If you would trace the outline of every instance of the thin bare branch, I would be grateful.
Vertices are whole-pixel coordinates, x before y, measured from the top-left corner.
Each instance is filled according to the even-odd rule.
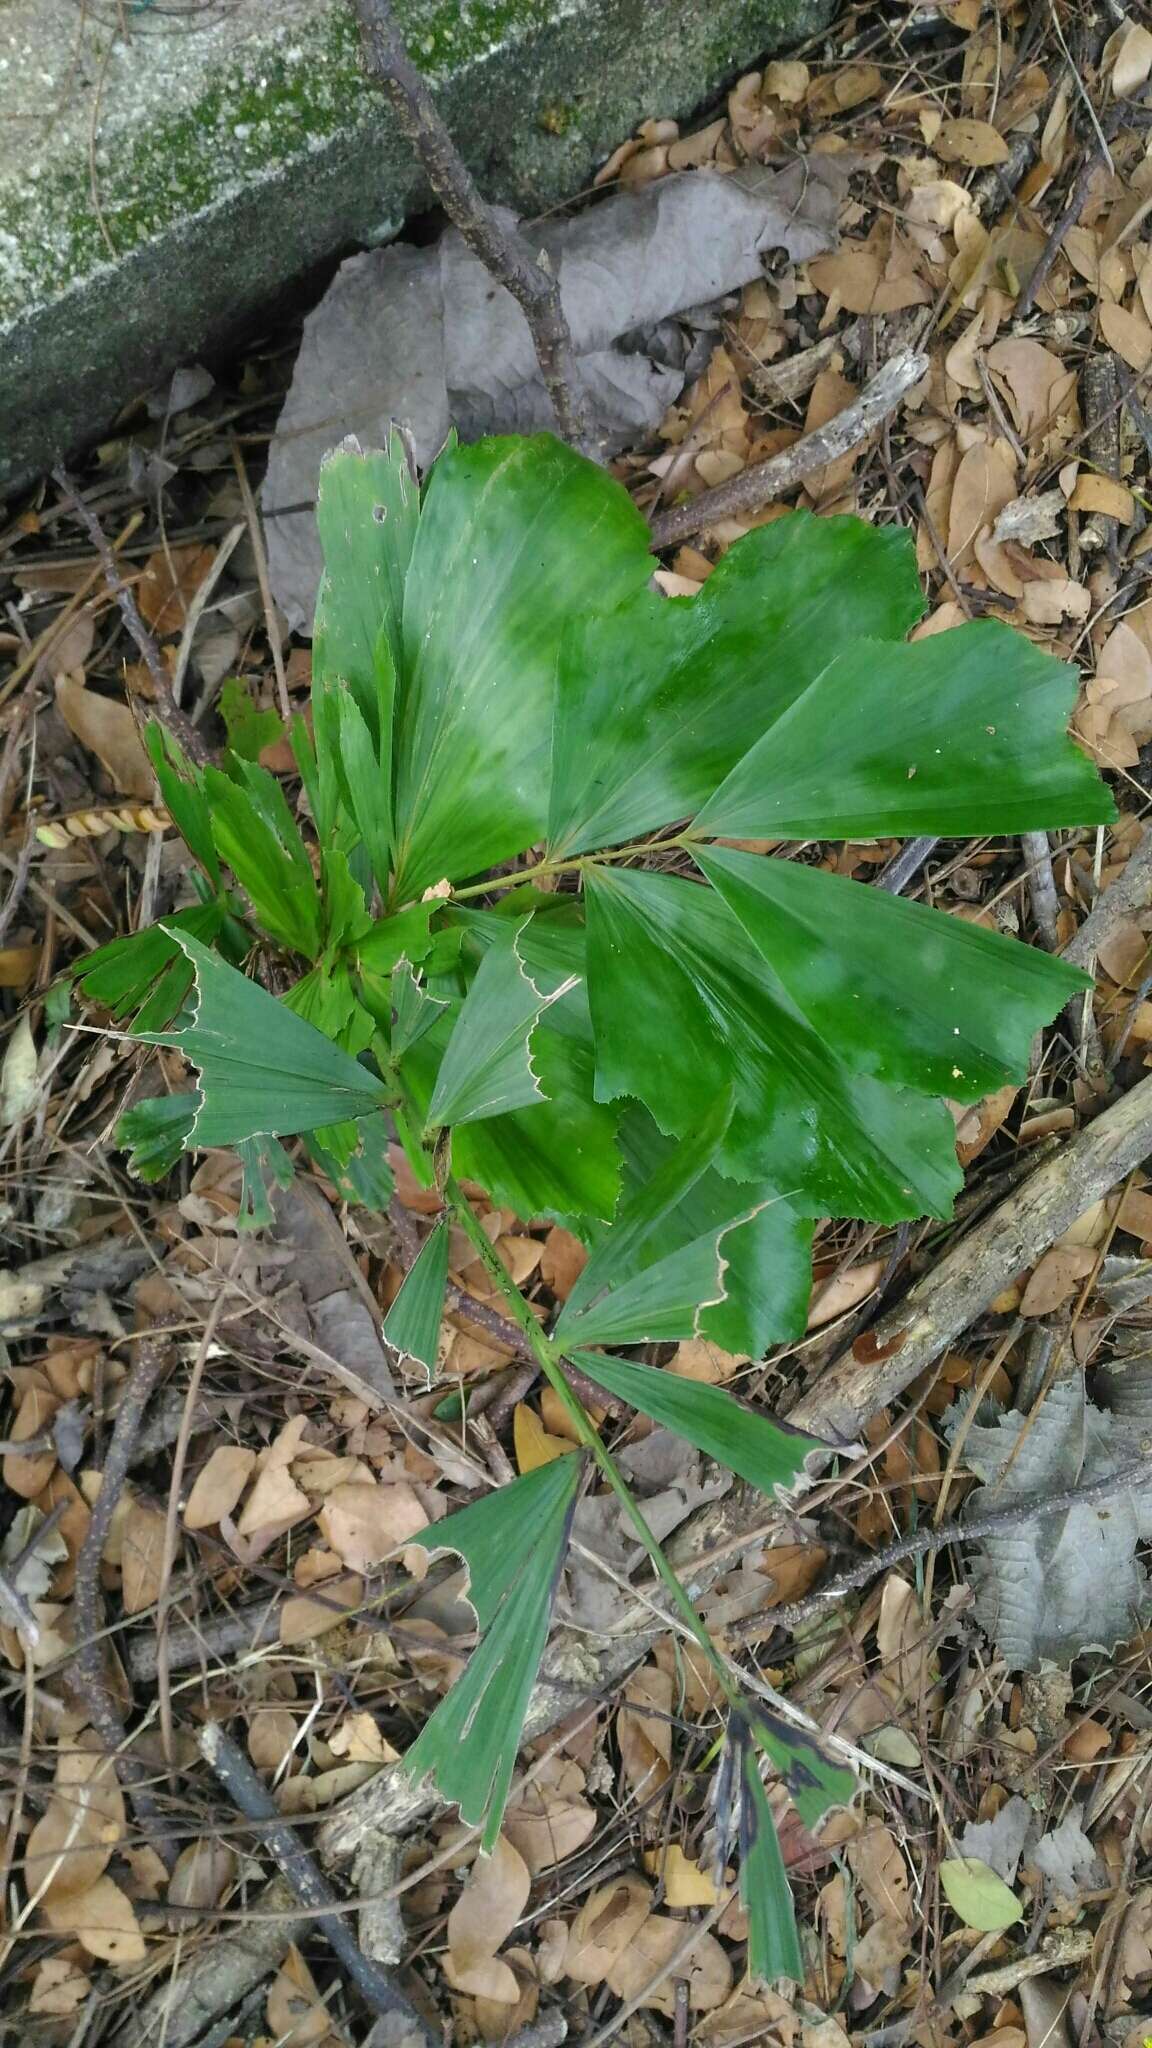
[[[662,514],[652,521],[653,544],[661,549],[687,539],[721,519],[750,514],[794,488],[807,477],[856,447],[897,408],[902,398],[928,371],[928,356],[915,348],[899,350],[874,376],[851,405],[777,455],[744,471],[686,503]]]
[[[523,311],[562,438],[591,456],[596,453],[581,391],[581,381],[556,277],[534,255],[521,234],[505,228],[481,195],[461,157],[423,77],[410,58],[389,0],[354,0],[368,77],[386,93],[436,195],[473,253],[495,279],[511,293]]]

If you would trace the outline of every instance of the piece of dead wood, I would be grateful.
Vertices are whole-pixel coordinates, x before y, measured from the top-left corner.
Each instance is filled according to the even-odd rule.
[[[1084,922],[1064,950],[1062,956],[1069,964],[1091,972],[1101,947],[1112,933],[1133,911],[1145,908],[1152,899],[1152,828],[1146,829],[1140,842],[1120,873],[1100,894]]]
[[[170,1869],[178,1854],[150,1788],[155,1772],[129,1750],[126,1724],[107,1680],[99,1579],[101,1563],[116,1508],[133,1461],[143,1416],[153,1390],[174,1359],[169,1331],[161,1327],[141,1337],[135,1362],[124,1385],[101,1475],[101,1483],[76,1560],[74,1611],[78,1646],[73,1666],[73,1686],[151,1844]]]
[[[817,1382],[788,1412],[788,1422],[833,1440],[852,1441],[869,1416],[892,1401],[1078,1218],[1152,1151],[1152,1075],[1111,1106],[975,1226],[876,1323]]]
[[[246,1818],[261,1824],[261,1841],[270,1851],[298,1903],[306,1908],[337,1908],[342,1904],[293,1830],[280,1815],[276,1802],[243,1752],[233,1743],[219,1723],[211,1722],[201,1731],[198,1746],[232,1802]],[[348,1976],[374,2013],[403,2023],[405,2041],[426,2048],[438,2048],[437,2032],[420,2016],[390,1971],[363,1955],[346,1917],[338,1910],[316,1914],[315,1927],[323,1933]]]
[[[898,350],[865,386],[858,398],[824,425],[801,437],[797,442],[769,460],[746,469],[712,489],[656,517],[652,523],[653,546],[660,550],[694,535],[719,520],[752,514],[799,485],[804,479],[855,448],[896,409],[904,395],[926,375],[930,361],[924,352],[911,347]]]
[[[252,1919],[192,1950],[176,1975],[163,1975],[157,1989],[129,2015],[113,2037],[113,2048],[155,2048],[161,2041],[166,2048],[192,2048],[222,2013],[232,2013],[277,1969],[291,1944],[304,1937],[312,1925],[308,1918],[295,1912],[296,1903],[286,1882],[278,1877],[253,1902]]]
[[[892,1401],[976,1319],[1013,1278],[1034,1262],[1070,1224],[1152,1150],[1152,1081],[1151,1076],[1106,1111],[1064,1149],[1047,1158],[992,1211],[984,1213],[955,1247],[909,1291],[903,1302],[862,1336],[789,1411],[788,1421],[832,1442],[851,1443],[871,1416]],[[584,1697],[605,1696],[642,1660],[663,1627],[652,1628],[649,1607],[640,1599],[621,1608],[617,1633],[597,1649],[587,1636],[571,1640],[561,1630],[549,1645],[547,1671],[531,1695],[523,1740],[547,1732]],[[761,1493],[743,1484],[697,1511],[669,1543],[668,1554],[694,1600],[751,1544],[771,1541],[774,1520]],[[326,1864],[341,1864],[355,1855],[362,1840],[376,1828],[401,1833],[445,1804],[427,1782],[415,1789],[399,1764],[389,1766],[326,1820],[319,1831],[318,1850]]]

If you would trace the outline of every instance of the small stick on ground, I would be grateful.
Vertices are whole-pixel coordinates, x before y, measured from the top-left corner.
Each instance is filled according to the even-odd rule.
[[[652,522],[653,545],[660,550],[692,536],[721,519],[753,513],[796,486],[807,477],[857,446],[896,409],[906,392],[928,372],[928,357],[918,349],[906,348],[897,352],[874,376],[851,405],[777,455],[744,471],[687,503],[662,514]]]
[[[925,835],[908,841],[885,865],[875,879],[873,886],[898,896],[921,871],[939,842],[938,837]]]
[[[482,197],[463,161],[423,77],[410,58],[389,0],[354,0],[368,77],[385,91],[435,193],[474,255],[517,301],[525,315],[544,382],[563,438],[587,454],[595,453],[581,392],[579,373],[556,279],[534,256],[520,233],[505,229]]]
[[[955,1543],[978,1541],[1011,1528],[1056,1515],[1084,1502],[1109,1497],[1129,1484],[1147,1483],[1147,1463],[1133,1463],[1101,1478],[1042,1498],[1021,1500],[986,1514],[922,1529],[867,1556],[805,1598],[785,1606],[762,1610],[729,1626],[731,1635],[740,1640],[761,1636],[774,1627],[792,1629],[825,1611],[837,1600],[866,1585],[909,1557],[934,1553]]]
[[[147,1787],[154,1775],[149,1767],[126,1751],[129,1734],[107,1682],[104,1664],[99,1576],[102,1553],[133,1457],[146,1406],[158,1382],[173,1362],[170,1335],[161,1327],[142,1338],[136,1359],[123,1389],[101,1476],[101,1485],[77,1559],[74,1595],[76,1631],[79,1644],[73,1666],[77,1688],[93,1729],[109,1754],[143,1828],[169,1868],[177,1853],[168,1838],[162,1816]]]
[[[1044,946],[1050,952],[1055,953],[1060,951],[1058,927],[1059,898],[1053,873],[1050,843],[1046,832],[1022,833],[1022,848],[1034,920]]]
[[[218,1723],[211,1723],[202,1731],[199,1748],[234,1805],[246,1818],[262,1824],[262,1837],[299,1904],[308,1908],[335,1907],[342,1903],[292,1829],[281,1817],[274,1800],[249,1762]],[[420,2016],[390,1972],[364,1956],[340,1912],[321,1914],[316,1921],[354,1985],[376,2015],[395,2015],[406,2023],[413,2040],[437,2048],[438,2035]]]
[[[1119,875],[1100,894],[1084,922],[1064,950],[1061,957],[1070,964],[1092,972],[1101,946],[1133,911],[1145,908],[1152,899],[1152,826],[1148,826],[1139,844]]]
[[[212,759],[206,742],[174,700],[169,672],[158,644],[141,617],[134,594],[122,577],[114,555],[97,517],[86,504],[64,468],[60,466],[52,471],[53,478],[84,528],[100,559],[105,582],[115,598],[129,632],[146,666],[154,688],[157,716],[192,760],[202,765]]]
[[[837,1441],[853,1441],[865,1419],[900,1394],[978,1315],[1070,1225],[1152,1151],[1152,1075],[1110,1107],[983,1219],[912,1288],[901,1302],[858,1339],[856,1347],[832,1365],[788,1413],[788,1422]]]

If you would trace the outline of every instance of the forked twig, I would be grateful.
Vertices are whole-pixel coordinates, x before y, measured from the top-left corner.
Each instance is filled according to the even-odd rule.
[[[524,313],[540,368],[563,438],[587,454],[595,453],[578,371],[556,277],[534,256],[520,233],[505,228],[484,200],[461,157],[423,77],[410,58],[389,0],[354,0],[368,77],[385,91],[436,195],[471,250],[492,276],[512,294]]]

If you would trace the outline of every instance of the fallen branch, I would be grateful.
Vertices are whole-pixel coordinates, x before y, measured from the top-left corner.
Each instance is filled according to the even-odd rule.
[[[200,1734],[200,1750],[236,1807],[246,1818],[261,1824],[261,1841],[270,1851],[298,1903],[307,1908],[337,1908],[341,1902],[291,1827],[280,1817],[275,1801],[245,1756],[217,1723],[209,1723]],[[315,1921],[361,1995],[374,2013],[402,2021],[411,2040],[437,2048],[439,2034],[419,2015],[390,1972],[364,1956],[344,1918],[336,1910],[319,1914]]]
[[[857,1564],[819,1587],[817,1591],[796,1602],[774,1608],[766,1608],[731,1625],[728,1632],[736,1640],[760,1638],[774,1628],[793,1629],[828,1609],[833,1604],[909,1558],[936,1552],[955,1543],[978,1541],[1007,1529],[1063,1513],[1078,1504],[1111,1496],[1130,1482],[1147,1483],[1147,1464],[1135,1463],[1095,1480],[1037,1499],[1017,1501],[986,1514],[924,1528],[860,1559]]]
[[[1084,922],[1064,950],[1062,956],[1068,963],[1091,972],[1101,946],[1133,911],[1145,908],[1152,897],[1152,827],[1147,827],[1139,844],[1119,875],[1100,894]]]
[[[159,1328],[142,1338],[135,1362],[124,1385],[101,1476],[101,1484],[77,1558],[73,1605],[78,1643],[73,1669],[75,1689],[151,1843],[170,1869],[177,1857],[160,1812],[148,1788],[155,1776],[152,1768],[127,1752],[128,1730],[106,1678],[99,1579],[101,1562],[113,1519],[133,1458],[146,1406],[157,1383],[173,1361],[169,1332]]]
[[[789,1422],[835,1441],[853,1441],[866,1420],[896,1397],[1082,1214],[1152,1151],[1152,1075],[1110,1107],[992,1211],[910,1289],[905,1299],[859,1338],[851,1351],[833,1365],[787,1414]]]
[[[307,1933],[311,1924],[306,1916],[294,1917],[292,1893],[279,1877],[254,1901],[251,1919],[192,1950],[184,1966],[173,1975],[165,1973],[153,1994],[135,2007],[113,2038],[116,2048],[153,2048],[161,2041],[168,2048],[203,2048],[205,2033],[222,2013],[235,2017],[280,1964],[290,1945]],[[240,2032],[230,2021],[229,2033]]]
[[[753,513],[860,444],[898,405],[908,390],[922,379],[929,367],[928,357],[918,349],[906,348],[897,352],[874,376],[851,405],[777,455],[742,472],[703,494],[656,517],[652,522],[653,545],[660,550],[692,536],[721,519]]]
[[[556,277],[536,259],[519,232],[505,228],[481,196],[421,75],[409,56],[389,0],[354,0],[368,77],[385,91],[436,195],[474,255],[514,297],[524,313],[542,375],[564,440],[590,454],[595,453],[580,391],[580,379]]]
[[[115,556],[96,515],[86,504],[64,468],[59,466],[52,471],[53,478],[84,528],[99,557],[107,587],[114,596],[129,632],[146,666],[153,685],[157,715],[191,760],[204,765],[211,759],[210,751],[198,731],[174,700],[170,674],[158,644],[141,617],[134,594],[121,575]]]

